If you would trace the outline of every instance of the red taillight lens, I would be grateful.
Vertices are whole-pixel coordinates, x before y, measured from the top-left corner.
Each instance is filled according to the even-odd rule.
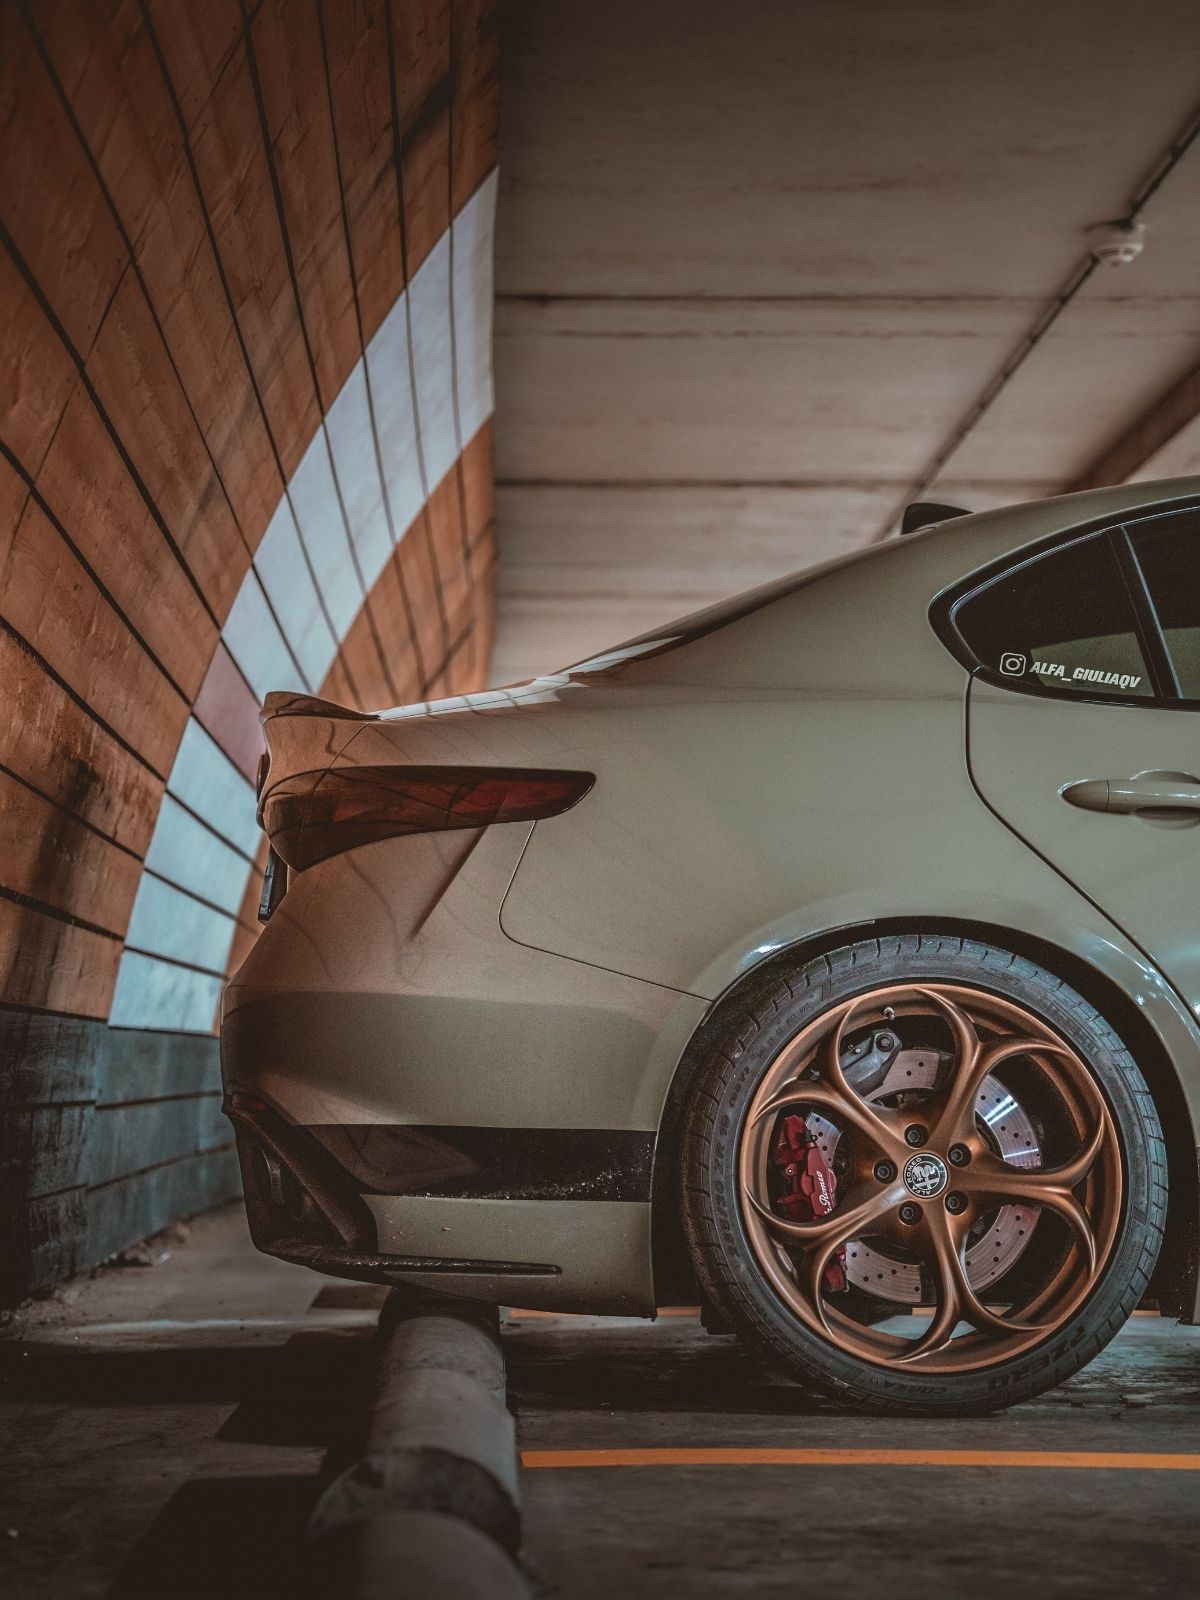
[[[301,871],[330,856],[378,840],[408,834],[483,827],[496,823],[534,820],[567,811],[590,790],[595,780],[591,773],[472,767],[393,767],[365,766],[299,774],[272,788],[262,807],[262,822],[274,850],[294,870]]]

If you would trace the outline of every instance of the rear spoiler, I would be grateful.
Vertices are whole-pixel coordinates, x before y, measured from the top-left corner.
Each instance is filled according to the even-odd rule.
[[[375,714],[355,711],[334,702],[295,692],[276,691],[266,695],[259,718],[264,731],[266,749],[259,763],[256,786],[260,823],[262,804],[266,791],[276,783],[300,772],[327,769],[367,722],[378,720]]]
[[[295,692],[285,691],[275,691],[266,695],[259,718],[264,727],[268,721],[277,716],[319,717],[334,720],[357,721],[379,720],[376,713],[359,712],[330,701]]]

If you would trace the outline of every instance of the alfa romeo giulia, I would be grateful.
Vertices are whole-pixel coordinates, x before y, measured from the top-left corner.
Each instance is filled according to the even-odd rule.
[[[857,1406],[928,1413],[993,1410],[1055,1385],[1092,1359],[1140,1302],[1189,1321],[1197,1314],[1197,1129],[1200,1111],[1200,480],[1109,489],[950,519],[791,577],[549,676],[514,687],[366,715],[289,693],[269,696],[259,814],[271,846],[260,938],[224,994],[223,1064],[253,1236],[262,1250],[336,1274],[526,1307],[642,1316],[699,1297],[709,1327],[739,1334],[799,1378]]]

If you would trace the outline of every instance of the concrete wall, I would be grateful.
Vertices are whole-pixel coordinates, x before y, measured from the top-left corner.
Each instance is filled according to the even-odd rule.
[[[368,708],[469,689],[483,683],[491,638],[493,545],[490,329],[498,40],[490,0],[322,0],[316,5],[56,0],[0,0],[0,928],[1,1298],[11,1300],[236,1190],[230,1131],[219,1114],[214,1013],[220,981],[253,940],[262,851],[253,813],[259,701],[268,689],[299,688]]]

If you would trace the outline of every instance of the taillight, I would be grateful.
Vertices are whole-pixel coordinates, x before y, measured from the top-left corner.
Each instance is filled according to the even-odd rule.
[[[446,766],[420,767],[359,766],[299,774],[282,781],[268,794],[262,808],[262,822],[273,849],[293,869],[299,872],[335,854],[372,842],[401,835],[483,827],[498,823],[534,820],[565,812],[592,788],[595,775],[579,772]]]

